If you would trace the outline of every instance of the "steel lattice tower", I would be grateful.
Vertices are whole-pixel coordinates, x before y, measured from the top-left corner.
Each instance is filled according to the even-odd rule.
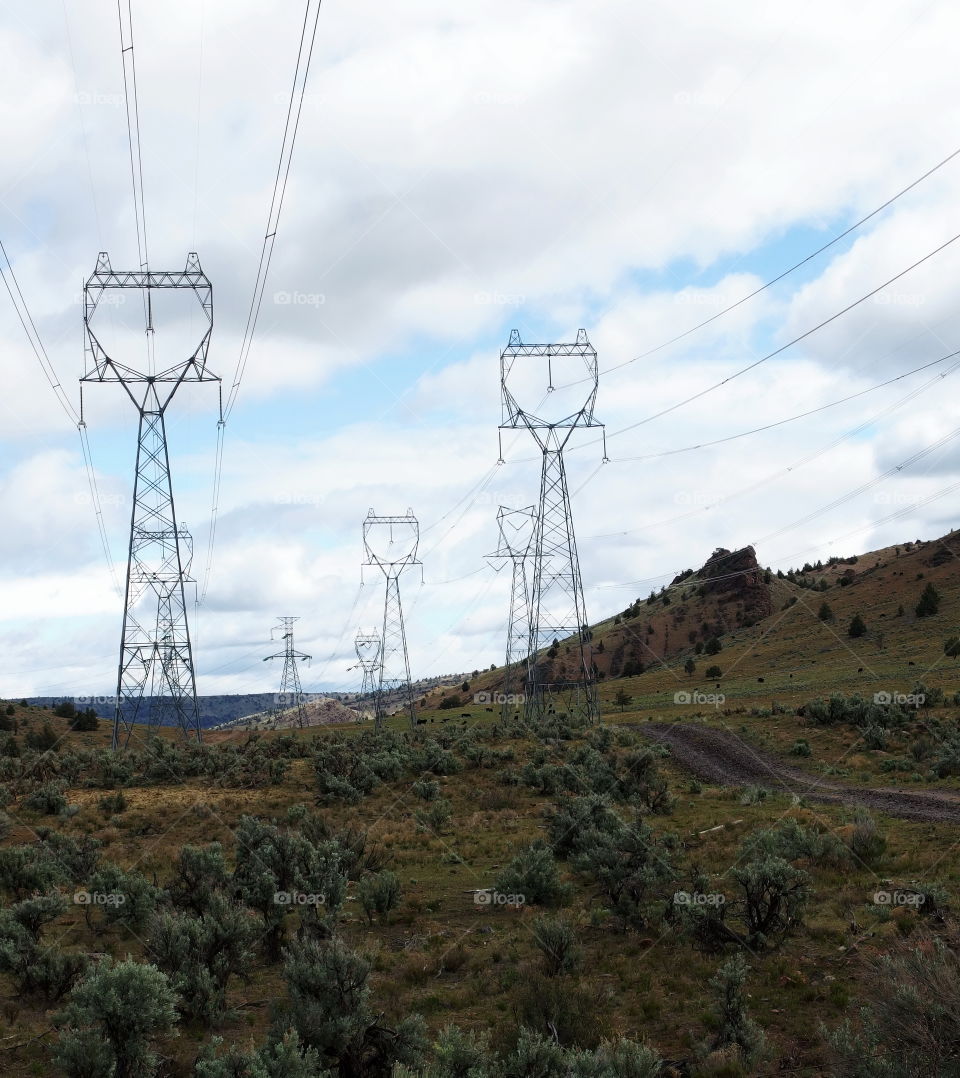
[[[273,633],[280,631],[284,642],[284,651],[265,657],[263,661],[284,658],[284,663],[279,694],[276,699],[275,716],[279,718],[280,713],[296,706],[298,727],[302,729],[307,724],[302,690],[297,661],[309,661],[311,656],[297,650],[294,645],[294,635],[293,624],[299,617],[279,617],[280,624],[271,629],[271,639],[275,639]]]
[[[419,525],[411,509],[403,516],[377,516],[371,508],[363,523],[363,540],[366,559],[364,566],[377,565],[385,577],[385,596],[375,708],[376,729],[381,729],[386,716],[391,694],[398,694],[400,704],[409,712],[411,729],[415,728],[415,716],[407,645],[399,585],[401,575],[406,568],[420,565],[417,556]],[[380,547],[381,536],[388,538],[387,547]]]
[[[499,538],[498,549],[489,557],[502,563],[509,558],[512,566],[511,592],[503,683],[502,713],[505,718],[516,702],[515,697],[524,692],[530,631],[530,598],[527,567],[527,562],[532,556],[532,543],[536,525],[536,510],[533,505],[516,511],[500,506],[497,515]]]
[[[599,720],[594,668],[563,452],[575,429],[604,426],[593,419],[598,383],[597,353],[581,328],[574,343],[523,344],[518,331],[512,330],[507,348],[501,353],[502,429],[527,429],[542,452],[540,494],[532,544],[532,571],[529,583],[530,627],[527,654],[526,715],[535,720],[556,709],[592,722]],[[547,418],[521,407],[510,385],[522,373],[529,382],[530,364],[538,360],[546,365],[547,394],[537,409],[538,413],[556,389],[568,390],[581,382],[587,384],[585,401],[568,414]],[[580,377],[564,386],[554,385],[554,363],[575,369]]]
[[[363,672],[362,686],[360,694],[362,698],[374,698],[377,691],[379,682],[379,672],[381,653],[381,636],[375,629],[372,633],[365,633],[358,631],[354,643],[359,664]]]
[[[164,416],[178,389],[185,383],[221,381],[206,368],[213,318],[211,282],[202,271],[196,253],[190,253],[183,271],[113,271],[107,252],[99,252],[96,269],[84,286],[84,321],[88,367],[80,382],[119,382],[140,414],[113,738],[114,749],[128,742],[135,723],[145,722],[150,732],[160,724],[177,723],[183,735],[201,741],[195,674],[187,617],[184,585],[191,582],[192,540],[176,518]],[[160,371],[154,371],[152,292],[159,289],[192,290],[205,316],[200,342],[190,356]],[[94,330],[93,317],[104,294],[116,290],[138,290],[143,298],[149,359],[146,373],[109,357]]]

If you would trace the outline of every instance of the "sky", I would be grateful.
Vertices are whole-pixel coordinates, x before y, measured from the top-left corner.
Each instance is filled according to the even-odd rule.
[[[515,327],[525,342],[570,341],[584,327],[600,358],[595,418],[607,425],[607,464],[595,430],[574,433],[567,460],[588,615],[597,621],[704,561],[715,548],[755,544],[760,562],[778,569],[952,529],[960,453],[950,401],[960,390],[958,359],[934,363],[960,347],[960,315],[952,286],[960,267],[959,156],[801,269],[682,340],[666,344],[804,259],[960,147],[955,51],[960,14],[949,2],[791,5],[542,0],[322,4],[310,77],[257,333],[226,429],[214,553],[207,561],[218,412],[216,385],[185,388],[166,417],[179,516],[195,538],[191,618],[200,693],[273,691],[279,676],[269,632],[280,616],[296,616],[305,690],[360,687],[352,638],[382,619],[383,585],[375,567],[361,570],[363,517],[414,511],[420,523],[420,562],[400,580],[414,677],[473,670],[503,659],[510,580],[484,557],[497,547],[496,509],[535,503],[541,463],[529,434],[507,432],[499,466],[500,354]],[[232,386],[274,185],[304,6],[217,0],[132,5],[150,268],[179,269],[194,250],[215,289],[210,369]],[[85,386],[83,404],[111,557],[102,548],[78,436],[40,370],[6,293],[0,290],[0,696],[111,694],[115,682],[134,461],[137,415],[117,385]],[[58,378],[76,406],[83,369],[82,290],[103,249],[118,269],[138,265],[116,5],[7,3],[0,14],[0,235]],[[199,322],[185,306],[157,311],[157,354],[174,357],[192,349]],[[139,353],[132,301],[100,311],[115,347]],[[729,377],[801,335],[803,339],[735,378]],[[814,333],[807,332],[878,288],[872,296]],[[944,244],[949,245],[885,288],[879,287]],[[746,432],[817,409],[817,413],[754,434]]]

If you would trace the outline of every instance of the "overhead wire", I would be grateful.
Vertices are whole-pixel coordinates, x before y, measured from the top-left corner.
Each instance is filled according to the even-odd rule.
[[[317,32],[321,0],[307,0],[298,49],[292,89],[287,109],[279,159],[270,200],[266,230],[263,238],[253,292],[248,312],[238,360],[225,405],[221,399],[217,440],[207,555],[198,607],[205,601],[212,570],[222,477],[226,422],[233,410],[250,355],[265,289],[287,186]]]
[[[638,355],[605,369],[601,374],[607,374],[649,357],[673,345],[730,313],[786,278],[849,236],[960,155],[960,147],[945,157],[891,197],[818,248],[754,290],[699,323]],[[578,384],[586,379],[581,379],[560,388]]]
[[[670,414],[744,375],[786,351],[842,317],[931,259],[960,239],[959,232],[907,267],[825,319],[776,348],[719,381],[693,394],[638,421],[605,435],[608,440]],[[593,439],[572,448],[578,450],[599,443],[602,439]]]
[[[816,450],[748,485],[707,505],[696,507],[683,513],[659,520],[637,528],[586,536],[581,541],[586,541],[623,536],[649,530],[692,517],[755,491],[775,480],[782,478],[823,455],[867,429],[879,420],[902,407],[960,368],[960,359],[949,368],[886,406],[857,425]],[[939,359],[937,363],[960,356],[959,351]]]

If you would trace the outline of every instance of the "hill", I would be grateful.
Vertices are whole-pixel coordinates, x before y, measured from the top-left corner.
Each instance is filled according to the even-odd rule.
[[[605,724],[588,730],[554,717],[547,726],[505,722],[470,697],[496,685],[502,671],[474,671],[455,711],[435,706],[452,685],[439,687],[417,708],[423,724],[410,734],[400,714],[379,734],[352,723],[306,731],[208,731],[203,746],[181,744],[171,730],[116,756],[104,752],[110,725],[78,732],[49,710],[12,703],[0,709],[0,891],[0,944],[0,998],[3,1074],[67,1073],[50,1060],[64,1038],[53,1018],[75,983],[88,1021],[112,983],[108,959],[155,965],[173,1000],[172,1016],[146,1037],[170,1078],[285,1073],[274,1060],[285,1049],[290,1072],[316,1078],[298,1044],[312,1047],[334,1073],[379,1077],[454,1073],[443,1061],[472,1059],[476,1074],[737,1076],[882,1074],[909,1057],[915,1074],[938,1074],[934,1046],[957,1043],[960,1006],[960,861],[953,855],[960,812],[960,668],[943,650],[960,614],[960,542],[954,532],[933,543],[909,543],[783,574],[766,571],[751,551],[716,551],[695,571],[592,626],[606,665],[599,687]],[[625,667],[636,635],[648,648],[643,673],[617,673],[616,652]]]

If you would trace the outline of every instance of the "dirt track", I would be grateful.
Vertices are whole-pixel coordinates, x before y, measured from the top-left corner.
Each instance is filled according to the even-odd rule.
[[[906,791],[889,787],[861,788],[844,785],[786,764],[770,754],[757,749],[733,732],[699,725],[652,723],[643,723],[634,727],[640,734],[669,748],[672,757],[678,764],[711,783],[725,786],[758,785],[773,791],[787,791],[811,800],[862,806],[897,817],[928,822],[960,822],[960,794],[941,791]]]

